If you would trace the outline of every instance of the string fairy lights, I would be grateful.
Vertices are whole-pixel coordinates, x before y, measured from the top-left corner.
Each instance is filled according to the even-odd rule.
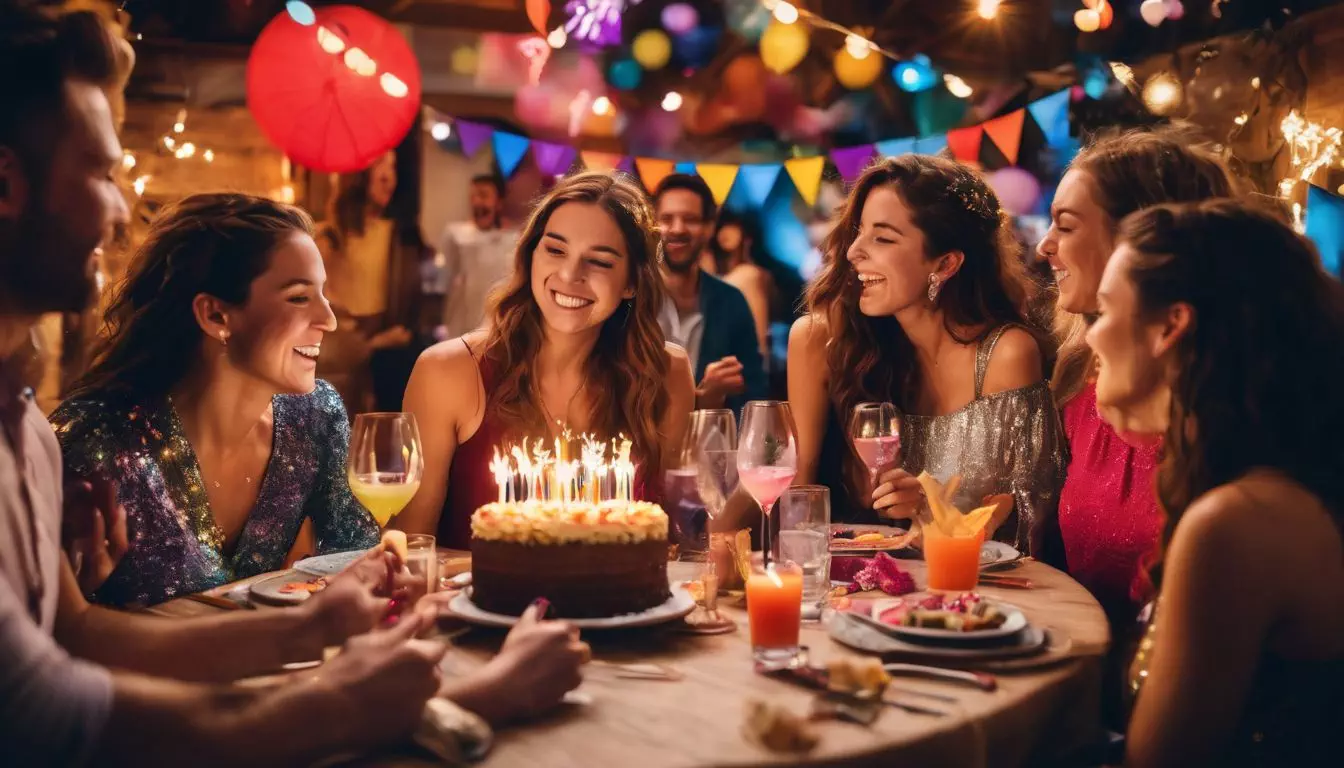
[[[1339,127],[1326,127],[1318,123],[1309,121],[1300,116],[1296,110],[1292,110],[1281,122],[1280,131],[1290,152],[1292,174],[1279,181],[1279,195],[1288,201],[1292,198],[1299,183],[1310,182],[1319,170],[1332,164],[1339,155],[1344,134]],[[1302,212],[1302,204],[1293,200],[1292,207],[1294,226],[1300,234],[1305,228]]]

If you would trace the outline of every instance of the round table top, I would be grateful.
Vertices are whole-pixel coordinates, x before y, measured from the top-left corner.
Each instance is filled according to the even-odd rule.
[[[1108,625],[1100,606],[1082,586],[1055,568],[1028,560],[1004,574],[1032,580],[1032,589],[1008,589],[981,584],[978,593],[1021,607],[1030,622],[1050,629],[1070,642],[1066,657],[1045,667],[997,673],[998,689],[990,693],[951,683],[897,676],[886,698],[949,713],[939,718],[886,707],[871,727],[833,721],[813,723],[819,742],[809,754],[772,753],[744,734],[746,703],[752,699],[764,700],[806,717],[814,692],[792,683],[754,673],[745,611],[734,597],[720,598],[720,610],[739,624],[736,632],[722,635],[691,635],[666,628],[585,633],[598,663],[588,668],[576,701],[543,719],[500,731],[483,766],[538,767],[637,766],[641,768],[773,765],[918,765],[922,766],[1027,765],[1093,741],[1099,719],[1102,659],[1109,641]],[[446,674],[465,674],[495,654],[504,632],[476,627],[456,640],[444,663]],[[859,654],[832,640],[820,624],[804,623],[799,641],[809,647],[813,663]],[[660,663],[682,674],[678,681],[619,678],[603,663]],[[154,611],[168,616],[189,616],[211,609],[196,596],[165,603]],[[358,765],[396,766],[433,765],[406,753],[372,756]],[[922,561],[902,561],[920,586],[925,581]],[[955,698],[955,703],[918,696],[917,691]],[[453,561],[453,573],[467,568],[466,557]],[[446,630],[461,627],[451,619],[441,627]]]

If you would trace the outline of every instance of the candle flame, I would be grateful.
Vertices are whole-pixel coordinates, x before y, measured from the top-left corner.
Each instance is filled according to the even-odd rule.
[[[596,505],[606,500],[629,501],[633,499],[633,483],[636,466],[631,460],[632,442],[622,435],[610,441],[610,459],[607,452],[608,442],[587,433],[576,436],[567,429],[562,429],[559,437],[553,438],[550,447],[544,438],[526,438],[515,444],[496,447],[489,469],[499,487],[500,501],[541,501],[565,504],[582,501]],[[516,488],[520,489],[517,499],[510,499],[507,491]],[[578,458],[574,456],[573,442],[579,441]],[[605,485],[604,481],[610,475],[614,480],[614,485]]]

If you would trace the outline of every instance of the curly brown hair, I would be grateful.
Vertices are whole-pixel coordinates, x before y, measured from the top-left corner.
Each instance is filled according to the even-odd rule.
[[[659,268],[660,238],[652,207],[636,183],[624,174],[582,172],[561,180],[534,208],[519,237],[515,251],[515,265],[511,278],[493,291],[488,301],[489,331],[482,351],[501,376],[490,394],[487,407],[499,414],[514,432],[524,433],[546,426],[535,374],[535,365],[544,337],[541,311],[531,290],[532,262],[551,214],[563,204],[574,202],[598,205],[612,217],[624,234],[635,296],[623,303],[601,326],[599,337],[587,363],[588,390],[593,396],[590,413],[591,430],[604,435],[626,434],[632,441],[635,454],[641,457],[646,477],[659,478],[663,464],[660,425],[671,404],[665,386],[670,364],[663,333],[656,319],[666,294]]]
[[[1193,309],[1193,326],[1177,343],[1178,370],[1173,381],[1169,423],[1158,478],[1158,495],[1168,515],[1167,539],[1184,510],[1198,497],[1259,467],[1283,472],[1319,497],[1344,531],[1344,403],[1337,390],[1344,368],[1344,287],[1324,270],[1314,247],[1273,213],[1227,199],[1196,204],[1158,206],[1129,216],[1121,225],[1119,241],[1134,250],[1128,272],[1142,317],[1156,315],[1181,302]]]
[[[909,411],[920,384],[914,348],[895,317],[866,317],[857,308],[861,291],[856,272],[845,256],[855,239],[865,201],[876,188],[890,186],[910,210],[915,226],[923,233],[928,260],[956,250],[964,255],[963,265],[944,285],[937,302],[944,315],[945,329],[961,344],[978,343],[996,328],[1006,324],[1021,324],[1039,337],[1044,335],[1028,318],[1028,311],[1038,287],[1028,274],[995,193],[978,173],[957,162],[936,156],[905,155],[876,163],[862,173],[821,247],[825,264],[804,295],[807,311],[824,318],[829,331],[828,357],[830,396],[839,413],[845,413],[858,402],[893,399],[899,409]]]
[[[290,235],[314,236],[314,222],[302,209],[256,196],[231,193],[205,193],[190,196],[164,209],[153,222],[147,237],[132,259],[125,277],[118,286],[104,318],[104,335],[94,351],[90,368],[73,385],[66,398],[120,396],[147,403],[164,396],[185,377],[196,360],[203,333],[194,316],[192,304],[197,294],[208,294],[234,306],[247,303],[252,281],[268,268],[272,251]]]
[[[1234,178],[1221,159],[1201,145],[1196,134],[1188,126],[1174,125],[1163,128],[1102,132],[1074,158],[1069,168],[1086,174],[1090,179],[1093,194],[1114,227],[1133,212],[1162,203],[1194,202],[1233,195],[1236,190]],[[1052,388],[1061,407],[1081,391],[1093,369],[1093,357],[1084,340],[1088,324],[1082,315],[1057,308],[1053,326],[1059,351],[1052,376]]]

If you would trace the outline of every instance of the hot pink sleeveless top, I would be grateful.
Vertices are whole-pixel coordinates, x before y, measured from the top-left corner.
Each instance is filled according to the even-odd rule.
[[[498,500],[498,488],[488,467],[496,449],[521,436],[511,435],[502,422],[488,407],[490,395],[498,380],[494,362],[484,357],[477,358],[468,345],[468,350],[476,361],[486,397],[487,407],[483,420],[474,434],[458,446],[449,470],[448,487],[436,534],[438,546],[464,550],[470,550],[471,534],[471,517],[475,510],[484,505]],[[651,495],[656,489],[646,482],[643,467],[636,467],[633,492],[634,499],[656,501]]]
[[[1058,516],[1070,575],[1086,587],[1109,610],[1136,609],[1152,597],[1152,586],[1145,567],[1146,559],[1157,549],[1164,519],[1156,499],[1155,478],[1161,446],[1135,446],[1123,440],[1097,413],[1095,383],[1091,383],[1063,408],[1064,429],[1070,450],[1068,472],[1060,497]]]

